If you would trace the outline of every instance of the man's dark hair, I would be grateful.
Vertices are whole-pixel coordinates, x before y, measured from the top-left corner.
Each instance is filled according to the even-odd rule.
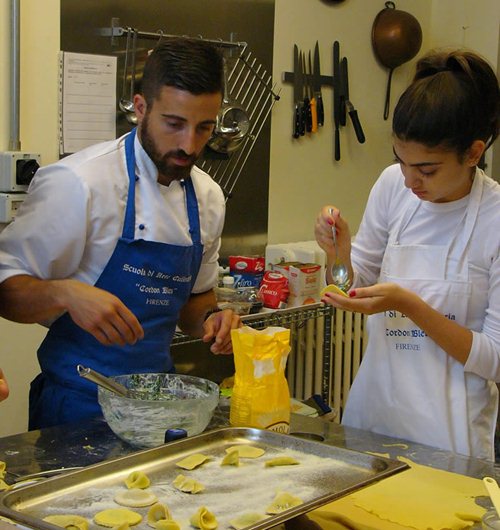
[[[216,46],[201,39],[181,38],[170,38],[163,41],[152,51],[145,64],[142,82],[142,93],[148,105],[152,104],[154,100],[158,98],[161,90],[164,86],[169,86],[184,90],[196,95],[218,93],[223,93],[223,70],[222,55]]]

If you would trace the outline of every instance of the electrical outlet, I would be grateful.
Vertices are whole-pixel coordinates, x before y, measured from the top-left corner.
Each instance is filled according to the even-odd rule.
[[[0,192],[23,192],[27,191],[29,185],[34,175],[40,166],[41,160],[40,154],[17,151],[0,152]]]
[[[15,217],[20,206],[24,200],[27,194],[25,193],[13,193],[9,194],[5,193],[0,193],[0,223],[8,223],[14,220]]]

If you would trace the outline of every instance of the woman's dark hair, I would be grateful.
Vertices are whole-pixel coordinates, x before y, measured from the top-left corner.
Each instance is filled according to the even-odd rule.
[[[196,95],[218,93],[222,93],[223,89],[222,62],[222,55],[214,45],[201,39],[179,38],[169,38],[161,42],[151,53],[146,61],[141,85],[142,93],[148,105],[152,104],[155,99],[159,97],[161,89],[165,86],[169,86],[184,90]]]
[[[500,93],[498,81],[494,71],[486,60],[473,52],[464,50],[449,51],[431,52],[418,61],[413,81],[400,98],[394,112],[393,121],[393,132],[396,137],[404,141],[414,141],[430,147],[442,146],[455,151],[462,157],[475,140],[483,140],[489,148],[499,134]]]

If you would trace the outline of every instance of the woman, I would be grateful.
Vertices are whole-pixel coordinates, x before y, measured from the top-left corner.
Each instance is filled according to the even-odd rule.
[[[477,167],[485,151],[498,136],[500,97],[498,80],[486,61],[474,53],[466,51],[432,52],[418,62],[415,78],[399,100],[393,118],[393,148],[396,163],[385,170],[373,187],[359,230],[351,247],[349,227],[337,208],[324,206],[317,218],[314,232],[331,265],[336,258],[332,240],[332,226],[336,228],[340,258],[348,267],[352,284],[348,297],[328,292],[321,300],[337,308],[369,314],[368,325],[369,338],[362,364],[352,386],[343,416],[343,424],[382,433],[476,457],[494,459],[494,432],[497,415],[498,393],[494,381],[500,381],[500,186]]]
[[[4,400],[8,397],[9,393],[9,388],[6,380],[3,373],[2,369],[0,367],[0,401]]]

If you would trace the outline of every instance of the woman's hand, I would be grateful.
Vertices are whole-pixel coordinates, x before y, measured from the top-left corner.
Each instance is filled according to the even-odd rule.
[[[382,283],[367,287],[362,287],[351,290],[348,297],[328,292],[322,297],[322,301],[340,309],[367,314],[369,315],[390,310],[396,310],[405,313],[405,308],[408,308],[411,301],[418,297],[416,294],[394,283]]]
[[[9,393],[9,388],[6,380],[3,373],[2,369],[0,367],[0,401],[4,400],[8,397]]]
[[[315,226],[315,237],[318,244],[324,251],[327,257],[326,270],[326,279],[328,283],[332,282],[330,271],[332,265],[338,260],[345,265],[348,271],[350,281],[352,282],[354,274],[352,267],[350,253],[351,255],[351,236],[348,223],[341,217],[338,209],[327,204],[319,213],[316,219]],[[336,254],[333,239],[333,230],[335,230],[337,243],[338,257]]]
[[[203,342],[209,342],[213,340],[213,343],[210,348],[211,352],[215,354],[232,354],[231,330],[241,327],[242,323],[240,317],[231,310],[223,310],[211,314],[206,320],[203,325],[204,334],[202,338]]]

